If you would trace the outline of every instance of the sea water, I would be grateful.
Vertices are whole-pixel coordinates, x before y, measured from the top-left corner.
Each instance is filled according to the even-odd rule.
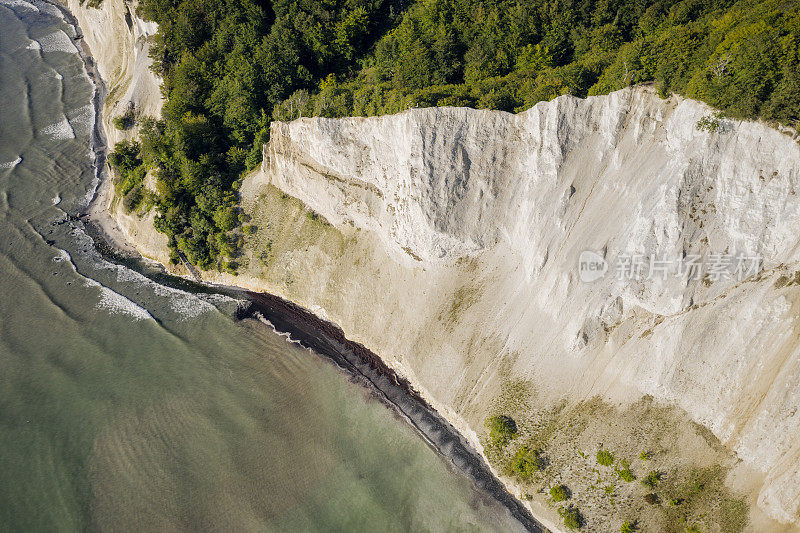
[[[194,294],[157,284],[141,274],[102,258],[76,216],[86,207],[97,185],[92,167],[93,87],[79,58],[73,32],[54,7],[40,1],[0,0],[0,531],[157,530],[292,531],[382,531],[519,530],[505,508],[477,490],[419,438],[411,428],[327,361],[289,342],[258,322],[232,320],[237,302],[222,296]]]

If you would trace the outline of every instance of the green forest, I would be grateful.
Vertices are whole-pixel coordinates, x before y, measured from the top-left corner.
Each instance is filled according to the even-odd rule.
[[[160,24],[152,51],[155,71],[162,77],[166,102],[161,120],[136,118],[141,130],[139,142],[119,144],[109,158],[118,175],[117,190],[128,210],[157,209],[156,228],[168,236],[176,263],[181,255],[200,268],[235,271],[243,220],[237,208],[237,189],[244,173],[258,165],[271,120],[289,120],[302,116],[363,116],[394,113],[412,107],[449,105],[517,111],[564,94],[583,96],[607,93],[634,84],[652,81],[662,96],[674,92],[709,103],[734,118],[760,118],[796,127],[800,118],[800,7],[797,0],[364,0],[222,0],[210,3],[191,0],[141,0],[137,15]],[[145,191],[143,183],[147,170],[156,174],[157,194]]]

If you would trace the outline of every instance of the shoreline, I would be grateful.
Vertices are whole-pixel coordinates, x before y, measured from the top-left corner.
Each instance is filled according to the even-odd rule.
[[[249,303],[235,312],[234,319],[263,318],[278,332],[288,334],[290,338],[317,355],[334,363],[343,373],[369,390],[377,400],[403,419],[418,433],[429,447],[447,461],[461,474],[471,480],[477,490],[500,503],[523,528],[534,533],[549,531],[530,512],[523,503],[509,492],[506,486],[492,471],[485,459],[449,421],[429,404],[407,379],[399,375],[374,353],[362,345],[346,338],[340,327],[293,303],[271,294],[253,292],[237,287],[226,287],[173,274],[164,265],[157,263],[163,273],[156,282],[177,285],[183,290],[202,289],[227,295],[241,296]],[[90,149],[93,156],[91,163],[96,184],[91,200],[76,216],[86,228],[98,252],[116,262],[120,261],[140,263],[146,260],[133,244],[128,241],[109,211],[113,197],[113,185],[106,167],[108,147],[102,117],[107,91],[76,17],[57,0],[45,0],[64,14],[66,23],[73,27],[79,56],[94,87],[93,103],[95,116]],[[152,273],[140,272],[152,279]]]
[[[94,123],[92,129],[90,151],[93,156],[90,163],[94,178],[95,187],[87,204],[79,210],[76,217],[94,230],[95,234],[100,236],[107,245],[118,253],[130,258],[142,258],[135,246],[126,239],[109,212],[110,203],[113,198],[113,185],[106,168],[108,148],[107,138],[102,120],[104,103],[108,93],[104,82],[97,69],[96,63],[76,16],[59,0],[43,0],[63,13],[65,23],[72,27],[75,35],[72,39],[76,46],[78,56],[82,60],[86,74],[94,88],[92,103],[94,110]]]
[[[374,393],[377,399],[411,425],[434,451],[447,460],[463,475],[467,476],[478,489],[502,504],[525,529],[532,532],[548,531],[492,472],[487,462],[451,424],[423,398],[410,381],[398,374],[373,352],[361,344],[348,339],[340,327],[291,302],[271,294],[245,291],[250,305],[237,310],[236,319],[254,318],[264,320],[278,332],[289,334],[290,339],[320,356],[330,360],[346,374]]]

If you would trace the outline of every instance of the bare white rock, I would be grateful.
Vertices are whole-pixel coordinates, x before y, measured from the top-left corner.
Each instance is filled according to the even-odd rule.
[[[436,406],[457,422],[467,406],[488,405],[497,389],[497,362],[510,353],[510,376],[534,381],[542,401],[599,396],[622,403],[647,394],[680,407],[711,431],[750,466],[765,474],[757,504],[777,521],[796,522],[800,519],[800,346],[798,290],[776,287],[779,275],[794,276],[800,252],[800,147],[791,137],[760,123],[722,119],[716,132],[698,130],[697,122],[714,111],[698,102],[674,96],[664,101],[649,88],[637,87],[586,99],[563,96],[519,114],[460,108],[412,109],[394,116],[337,119],[309,118],[273,124],[262,170],[244,184],[243,195],[255,195],[267,182],[298,198],[342,230],[354,226],[377,239],[373,254],[381,269],[314,266],[325,289],[295,289],[289,296],[306,305],[321,308],[348,333],[376,350],[417,383]],[[687,254],[739,253],[763,257],[764,273],[741,283],[735,279],[617,279],[612,262],[625,252],[676,260]],[[478,295],[445,332],[433,325],[446,297],[466,286]],[[577,261],[583,250],[597,251],[611,263],[609,273],[591,284],[579,281]],[[470,276],[453,282],[465,257],[479,265]],[[475,349],[476,330],[492,338]],[[371,309],[372,317],[359,316],[353,309]]]

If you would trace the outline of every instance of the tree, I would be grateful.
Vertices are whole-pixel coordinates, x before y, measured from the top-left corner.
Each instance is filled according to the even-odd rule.
[[[492,416],[486,421],[490,431],[489,436],[490,441],[496,446],[503,447],[511,441],[517,433],[517,427],[515,421],[511,417],[504,415]]]
[[[578,509],[572,506],[565,508],[560,508],[558,511],[560,515],[563,519],[564,525],[569,529],[578,529],[582,527],[583,523],[583,518]]]
[[[563,485],[552,486],[549,492],[551,497],[554,502],[560,502],[565,500],[570,497],[570,493],[568,488]]]
[[[539,452],[523,445],[514,455],[509,462],[508,469],[511,474],[516,476],[523,480],[530,481],[538,471],[544,467],[544,462],[540,456]]]

